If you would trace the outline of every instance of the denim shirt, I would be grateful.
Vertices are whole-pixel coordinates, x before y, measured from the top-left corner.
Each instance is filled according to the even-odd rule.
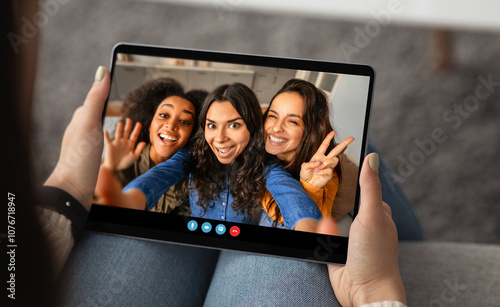
[[[244,214],[242,210],[235,211],[232,206],[234,199],[230,191],[229,182],[227,181],[219,193],[214,199],[209,201],[207,210],[205,211],[202,207],[197,205],[198,199],[198,191],[195,189],[190,189],[189,198],[191,209],[191,216],[223,221],[227,221],[250,224],[253,224],[252,217],[248,214]]]
[[[293,229],[300,220],[308,218],[318,221],[322,215],[318,207],[305,191],[300,183],[295,179],[279,165],[272,165],[265,168],[265,175],[266,187],[273,197],[281,212],[287,229]],[[183,163],[191,159],[187,149],[183,148],[166,161],[159,164],[129,183],[123,190],[138,189],[144,194],[147,200],[147,210],[151,210],[168,188],[184,178],[186,173]],[[196,189],[190,189],[189,195],[191,210],[191,216],[217,220],[252,224],[251,217],[233,209],[232,205],[234,200],[230,191],[228,180],[219,194],[209,203],[206,211],[197,204],[198,198]],[[272,226],[268,219],[261,219],[261,226]]]

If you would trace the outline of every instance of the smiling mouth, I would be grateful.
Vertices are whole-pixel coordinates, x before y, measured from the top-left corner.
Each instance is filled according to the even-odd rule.
[[[215,147],[219,155],[220,156],[224,158],[227,157],[234,151],[235,147],[233,145],[232,147],[220,148]]]
[[[164,134],[160,134],[159,137],[163,143],[169,145],[174,143],[178,141],[178,139],[174,137]]]
[[[283,139],[275,137],[271,135],[269,135],[269,140],[274,143],[280,143],[278,144],[284,143],[288,141],[287,139]]]

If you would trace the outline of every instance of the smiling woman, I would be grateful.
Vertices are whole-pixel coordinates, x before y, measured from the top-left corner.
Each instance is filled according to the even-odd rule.
[[[188,100],[178,96],[170,96],[161,102],[156,111],[149,129],[149,134],[151,142],[150,157],[151,161],[155,165],[164,161],[172,156],[176,152],[187,144],[194,126],[196,110],[193,104]]]
[[[199,205],[205,210],[210,206],[214,198],[226,189],[234,198],[233,209],[247,216],[245,221],[250,222],[250,217],[259,206],[261,193],[265,185],[263,171],[264,167],[265,153],[263,143],[262,121],[259,102],[251,89],[240,83],[220,86],[208,95],[200,111],[200,125],[195,137],[193,156],[196,167],[190,169],[192,176],[192,185],[196,188]],[[232,166],[228,173],[228,165]],[[240,180],[246,177],[250,180]]]
[[[189,202],[192,216],[224,221],[256,224],[263,214],[268,215],[264,212],[261,201],[265,188],[280,208],[286,229],[305,229],[302,225],[312,225],[321,217],[321,213],[313,200],[309,197],[300,184],[278,165],[270,163],[266,166],[266,155],[264,147],[263,122],[260,106],[256,97],[251,89],[240,83],[220,86],[208,95],[201,107],[198,124],[190,156],[186,149],[182,149],[171,158],[153,168],[127,185],[120,196],[121,202],[131,208],[142,209],[151,209],[162,194],[171,186],[189,174]]]
[[[324,216],[333,216],[338,220],[352,209],[353,204],[346,208],[335,208],[333,204],[342,178],[342,171],[339,156],[354,139],[351,136],[338,145],[334,140],[335,133],[330,121],[330,115],[327,97],[324,92],[308,81],[300,79],[291,79],[276,93],[264,115],[265,145],[266,152],[277,157],[292,176],[299,180],[308,193],[315,201]],[[280,210],[271,197],[266,194],[263,205],[274,224],[283,223]],[[269,223],[269,221],[261,221],[261,223]]]
[[[201,90],[192,90],[185,93],[181,84],[172,78],[161,77],[147,81],[129,93],[123,101],[124,114],[122,120],[117,123],[113,140],[105,130],[106,148],[95,192],[97,203],[116,206],[122,206],[116,195],[125,186],[136,177],[146,172],[152,167],[165,161],[188,143],[196,123],[196,117],[199,107],[208,92]],[[157,202],[152,211],[176,214],[183,214],[188,210],[187,197],[187,191],[182,181],[168,189]]]
[[[266,135],[266,140],[265,147],[267,152],[278,157],[282,161],[290,163],[295,155],[297,149],[300,145],[305,130],[303,117],[304,115],[304,99],[296,92],[283,92],[275,97],[272,103],[272,108],[269,108],[265,122],[264,127]]]
[[[205,136],[207,142],[217,157],[218,160],[223,164],[230,164],[240,155],[247,145],[250,138],[250,134],[243,119],[229,101],[225,101],[221,102],[217,101],[217,103],[213,103],[207,114]]]

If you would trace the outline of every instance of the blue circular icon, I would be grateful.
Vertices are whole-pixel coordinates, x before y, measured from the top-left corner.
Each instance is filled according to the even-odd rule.
[[[188,222],[187,226],[190,231],[193,231],[197,229],[198,225],[198,223],[194,220],[192,220]]]
[[[208,222],[206,222],[202,224],[201,229],[203,232],[207,233],[211,231],[212,227],[212,225]]]
[[[221,235],[225,233],[226,229],[225,225],[221,224],[220,224],[216,226],[215,230],[217,234]]]

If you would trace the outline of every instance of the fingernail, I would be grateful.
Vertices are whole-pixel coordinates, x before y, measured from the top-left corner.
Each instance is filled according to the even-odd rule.
[[[371,155],[370,153],[369,162],[368,160],[371,169],[377,172],[378,172],[379,166],[379,155],[376,153],[372,153]]]
[[[95,74],[95,82],[99,82],[103,80],[105,73],[104,67],[103,66],[99,66]]]

